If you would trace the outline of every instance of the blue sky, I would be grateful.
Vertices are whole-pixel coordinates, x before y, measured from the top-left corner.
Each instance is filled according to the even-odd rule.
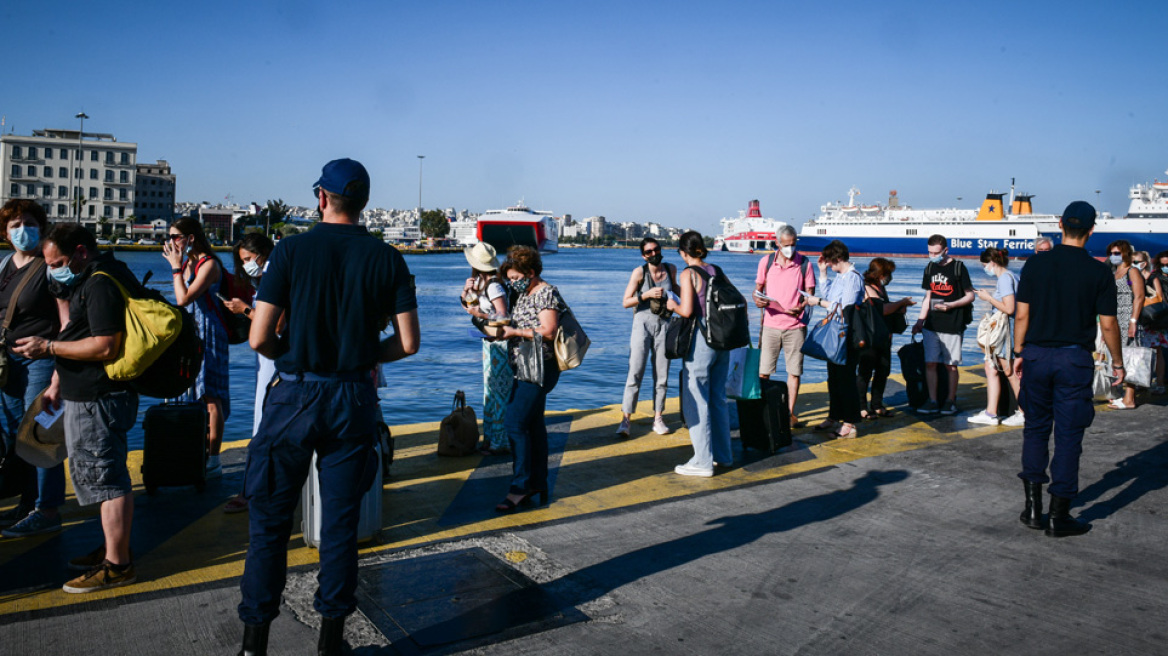
[[[75,112],[89,113],[85,128],[139,143],[139,161],[169,160],[178,176],[179,200],[312,202],[310,187],[324,161],[345,155],[363,161],[372,173],[374,206],[405,208],[418,204],[418,155],[425,155],[423,205],[483,211],[526,199],[531,206],[581,218],[593,215],[716,231],[717,221],[759,198],[765,215],[801,223],[856,184],[865,204],[885,201],[890,188],[915,207],[977,206],[988,190],[1006,191],[1013,176],[1020,191],[1034,192],[1036,211],[1057,212],[1071,200],[1100,198],[1103,209],[1123,215],[1130,184],[1164,177],[1168,164],[1168,87],[1160,77],[1168,58],[1168,4],[1161,2],[588,2],[307,2],[91,3],[9,0],[0,7],[6,37],[0,44],[5,131],[77,126]]]

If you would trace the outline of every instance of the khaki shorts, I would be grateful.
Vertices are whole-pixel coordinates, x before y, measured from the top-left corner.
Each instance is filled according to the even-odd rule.
[[[807,331],[806,327],[794,329],[776,329],[763,326],[760,348],[761,350],[759,372],[761,377],[775,373],[777,367],[780,350],[785,353],[786,372],[790,376],[801,376],[803,367],[803,355],[800,349],[804,343]]]
[[[935,363],[949,365],[962,365],[962,351],[963,335],[957,334],[939,333],[929,330],[923,330],[925,357],[926,363]]]

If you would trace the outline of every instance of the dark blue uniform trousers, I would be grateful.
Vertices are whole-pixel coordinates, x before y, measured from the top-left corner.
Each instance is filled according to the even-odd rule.
[[[1054,348],[1026,345],[1023,351],[1023,368],[1019,403],[1025,415],[1021,479],[1037,483],[1050,483],[1048,490],[1051,495],[1071,499],[1078,494],[1079,461],[1085,429],[1092,423],[1094,415],[1092,383],[1094,364],[1090,353],[1080,347]],[[1055,456],[1050,459],[1048,445],[1053,424]],[[1049,463],[1050,477],[1046,472]]]
[[[314,607],[323,617],[345,617],[355,610],[358,566],[357,536],[361,498],[373,482],[378,464],[374,447],[380,413],[376,388],[371,382],[299,381],[277,378],[268,391],[258,432],[249,447],[244,493],[250,501],[250,541],[241,586],[242,600],[238,608],[239,617],[245,624],[261,624],[276,618],[286,581],[287,551],[296,506],[300,500],[314,451],[318,457],[322,516],[319,575]]]

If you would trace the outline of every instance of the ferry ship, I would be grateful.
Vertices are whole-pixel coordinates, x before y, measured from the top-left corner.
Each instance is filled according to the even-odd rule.
[[[788,224],[784,222],[762,216],[758,200],[751,200],[747,210],[739,210],[739,217],[730,219],[722,218],[722,234],[715,238],[714,251],[749,253],[757,251],[772,250],[778,231]]]
[[[1033,252],[1036,239],[1040,236],[1050,237],[1057,244],[1061,239],[1058,214],[1034,214],[1031,194],[1014,194],[1012,183],[1008,201],[1005,193],[989,192],[979,210],[951,208],[937,209],[917,209],[900,205],[896,190],[891,191],[887,206],[858,206],[854,201],[859,192],[854,186],[849,192],[849,204],[831,203],[823,205],[817,218],[804,224],[800,232],[798,247],[801,252],[816,253],[834,238],[847,244],[851,253],[860,256],[926,256],[928,237],[937,233],[946,237],[951,255],[978,256],[985,248],[1005,248],[1014,256],[1023,257]],[[1131,204],[1127,215],[1120,218],[1101,212],[1086,249],[1096,256],[1103,256],[1108,243],[1122,239],[1131,242],[1135,250],[1145,250],[1152,254],[1168,249],[1168,182],[1155,181],[1150,184],[1137,184],[1128,191]]]
[[[521,202],[504,210],[488,210],[479,217],[477,224],[477,239],[490,244],[502,255],[513,245],[523,245],[535,248],[542,253],[558,253],[559,220],[549,212],[531,210]]]

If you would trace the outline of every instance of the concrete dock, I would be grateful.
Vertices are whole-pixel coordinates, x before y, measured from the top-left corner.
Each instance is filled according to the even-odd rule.
[[[671,472],[693,452],[670,399],[669,436],[650,432],[651,415],[639,415],[630,440],[614,440],[619,406],[550,415],[552,505],[501,517],[492,510],[506,492],[510,457],[439,458],[435,453],[437,423],[396,427],[397,457],[384,487],[383,529],[363,551],[360,611],[347,624],[348,640],[357,654],[639,654],[1168,654],[1168,565],[1162,560],[1168,529],[1158,505],[1168,500],[1168,408],[1159,396],[1130,412],[1100,408],[1084,443],[1080,495],[1072,512],[1094,524],[1088,535],[1054,540],[1021,525],[1020,430],[967,424],[984,400],[984,377],[967,368],[959,393],[963,414],[923,421],[909,413],[861,424],[858,440],[834,440],[805,428],[796,431],[796,449],[769,457],[736,448],[736,466],[709,479],[680,478]],[[100,533],[94,508],[78,508],[70,495],[62,533],[0,542],[0,644],[6,654],[235,654],[241,633],[235,610],[247,539],[247,514],[225,515],[220,508],[241,486],[245,442],[236,442],[224,453],[225,475],[200,495],[190,487],[137,496],[133,542],[139,583],[89,596],[64,594],[65,561],[97,546]],[[311,610],[316,554],[295,534],[289,551],[290,579],[282,614],[273,625],[270,654],[314,654],[317,615]],[[797,411],[809,425],[824,418],[826,386],[806,385]],[[891,401],[904,401],[900,386],[890,383]]]

